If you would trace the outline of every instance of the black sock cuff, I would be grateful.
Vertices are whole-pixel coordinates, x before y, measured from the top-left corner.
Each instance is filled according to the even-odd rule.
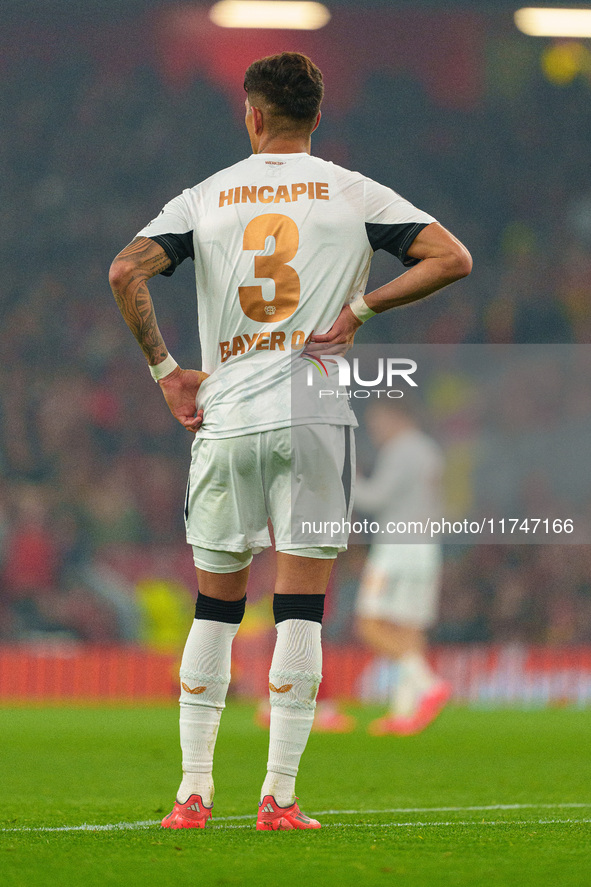
[[[288,619],[298,619],[317,622],[321,624],[323,618],[325,594],[275,594],[273,600],[273,611],[276,625],[277,624]]]
[[[195,618],[232,624],[240,624],[244,615],[246,602],[246,595],[241,599],[237,601],[225,601],[207,596],[198,591],[197,600],[195,610]]]

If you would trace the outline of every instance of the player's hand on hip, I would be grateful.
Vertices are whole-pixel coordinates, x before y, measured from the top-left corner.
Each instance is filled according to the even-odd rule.
[[[201,427],[203,420],[203,409],[196,410],[196,396],[203,381],[209,376],[205,372],[177,367],[170,374],[159,380],[159,385],[170,410],[173,416],[189,431],[194,433]]]
[[[342,309],[334,324],[326,334],[313,334],[306,345],[305,352],[311,354],[339,354],[343,355],[353,346],[355,334],[362,324],[346,304]]]

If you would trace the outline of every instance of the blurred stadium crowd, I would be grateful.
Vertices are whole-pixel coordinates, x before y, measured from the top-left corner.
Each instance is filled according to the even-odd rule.
[[[11,172],[1,182],[3,292],[0,299],[0,639],[7,641],[56,635],[91,641],[143,639],[166,645],[195,591],[191,556],[183,540],[182,506],[190,439],[171,418],[108,289],[107,270],[112,257],[181,189],[242,158],[250,150],[240,122],[223,93],[203,78],[175,90],[147,65],[124,77],[92,65],[82,54],[41,64],[27,63],[0,80],[0,109],[11,125],[0,132],[0,163]],[[562,87],[547,81],[539,68],[523,83],[490,83],[474,109],[440,108],[410,76],[375,73],[365,84],[353,110],[331,116],[329,97],[314,152],[379,179],[440,219],[469,246],[475,261],[471,278],[424,303],[389,314],[363,327],[359,342],[442,343],[590,343],[591,329],[588,295],[591,289],[591,109],[589,81],[580,78]],[[441,619],[434,636],[439,642],[516,641],[557,644],[591,642],[591,552],[586,545],[447,546]],[[172,282],[155,280],[152,290],[165,340],[181,365],[199,365],[192,271],[184,264]],[[366,548],[355,545],[339,562],[326,632],[335,640],[351,639],[350,609]],[[392,258],[378,253],[372,274],[374,284],[392,275]],[[254,596],[264,593],[268,568],[264,558]]]

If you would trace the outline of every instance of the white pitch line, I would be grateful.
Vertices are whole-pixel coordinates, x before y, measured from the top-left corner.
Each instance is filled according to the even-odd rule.
[[[565,809],[591,809],[591,803],[574,803],[536,804],[511,804],[402,808],[394,808],[359,810],[330,810],[315,812],[313,816],[355,815],[359,816],[392,813],[408,814],[417,813],[462,812],[486,812],[534,809],[556,810]],[[351,823],[329,823],[323,827],[398,827],[472,825],[510,825],[575,824],[590,823],[591,819],[569,820],[536,820],[522,821],[512,820],[480,822],[472,821],[431,822]],[[0,832],[9,833],[32,832],[93,832],[147,829],[160,824],[161,820],[145,820],[130,823],[123,822],[112,824],[83,824],[75,826],[45,827],[27,827],[1,828]],[[247,828],[251,825],[223,825],[242,820],[255,820],[255,814],[224,816],[213,819],[212,825],[220,825],[224,828]]]
[[[332,810],[320,811],[313,815],[348,815],[390,813],[425,813],[448,812],[475,812],[505,810],[538,809],[591,809],[591,803],[580,803],[556,803],[548,804],[540,803],[483,805],[479,806],[452,806],[405,808],[391,808],[376,810]]]
[[[28,827],[4,828],[0,829],[1,832],[9,832],[13,833],[26,832],[65,832],[88,831],[92,832],[99,831],[108,831],[127,830],[144,829],[161,823],[161,820],[147,820],[128,823],[123,822],[114,824],[84,824],[76,826],[46,827]]]
[[[322,829],[330,829],[335,827],[367,829],[378,828],[442,827],[463,826],[471,827],[492,826],[512,826],[517,825],[530,827],[535,826],[558,824],[591,824],[591,819],[556,819],[552,820],[503,820],[477,821],[473,820],[467,821],[420,821],[376,823],[354,823],[334,822],[322,824]],[[252,828],[248,824],[227,824],[219,826],[219,830],[240,829]]]
[[[460,826],[479,827],[484,825],[495,826],[505,826],[522,825],[526,826],[558,824],[591,824],[591,819],[566,819],[554,820],[505,820],[477,821],[473,820],[467,821],[443,821],[425,822],[421,821],[403,822],[375,823],[331,823],[323,827],[366,828],[383,828],[432,827],[442,827]]]

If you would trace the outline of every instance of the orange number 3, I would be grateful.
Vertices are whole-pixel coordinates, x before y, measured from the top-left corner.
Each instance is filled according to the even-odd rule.
[[[261,285],[239,286],[239,296],[242,309],[250,319],[265,323],[276,323],[289,317],[295,312],[300,299],[300,280],[295,270],[287,264],[295,257],[299,244],[299,233],[296,223],[288,216],[270,213],[257,216],[246,226],[243,237],[243,250],[265,250],[267,236],[273,236],[275,240],[275,249],[271,255],[258,255],[254,257],[254,277],[272,279],[275,284],[275,294],[273,300],[264,300]]]

